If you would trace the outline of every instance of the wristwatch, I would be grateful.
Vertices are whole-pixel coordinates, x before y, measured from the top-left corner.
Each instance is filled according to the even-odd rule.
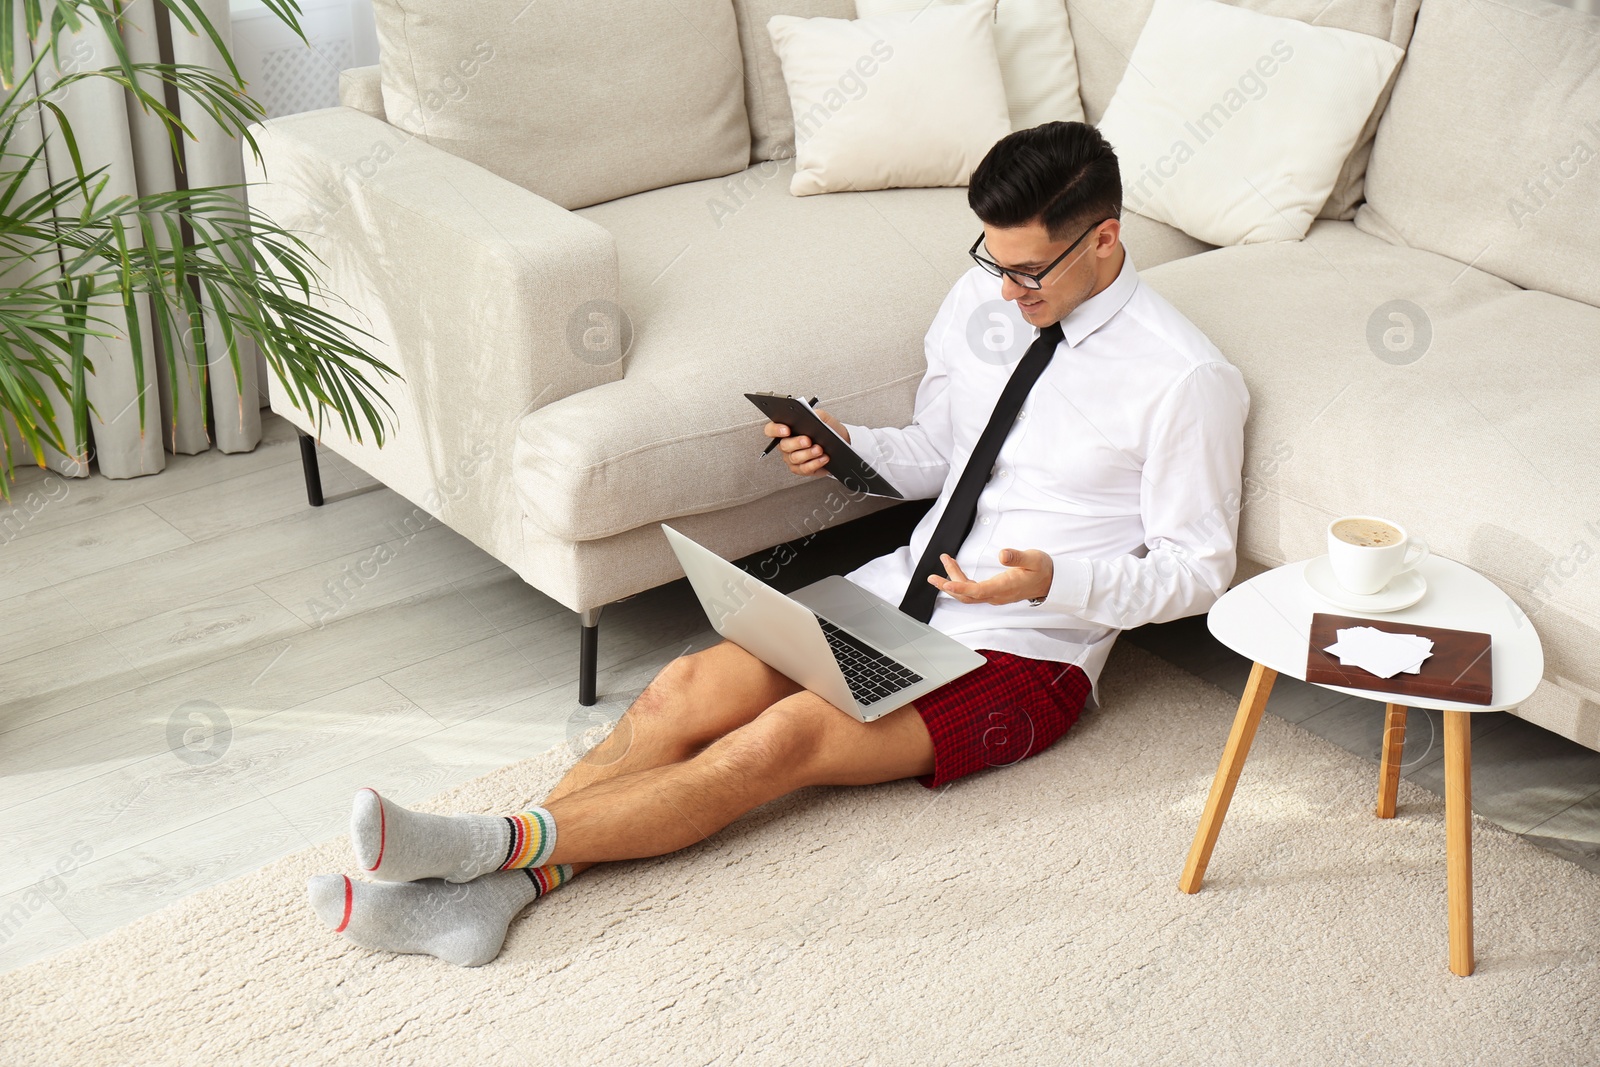
[[[1048,597],[1042,596],[1041,597],[1031,598],[1026,602],[1032,606],[1042,606],[1047,598]]]

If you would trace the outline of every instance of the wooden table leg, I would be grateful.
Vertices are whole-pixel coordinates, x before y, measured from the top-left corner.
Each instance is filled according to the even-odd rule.
[[[1277,675],[1275,671],[1258,662],[1253,665],[1179,884],[1183,892],[1192,894],[1199,890],[1238,779]]]
[[[1385,725],[1382,746],[1379,790],[1376,811],[1377,818],[1394,818],[1398,784],[1400,779],[1408,710],[1406,706],[1389,703],[1386,707]]]
[[[1470,976],[1475,968],[1473,929],[1471,854],[1470,712],[1444,711],[1444,738],[1449,950],[1450,971],[1459,976]]]

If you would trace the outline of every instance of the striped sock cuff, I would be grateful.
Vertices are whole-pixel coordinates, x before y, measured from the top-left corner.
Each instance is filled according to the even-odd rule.
[[[537,888],[539,898],[573,878],[573,868],[567,864],[525,868],[526,873]]]
[[[505,818],[509,829],[509,836],[506,859],[501,866],[501,870],[543,867],[547,863],[554,850],[556,841],[556,825],[549,812],[541,807],[534,807],[523,813]]]

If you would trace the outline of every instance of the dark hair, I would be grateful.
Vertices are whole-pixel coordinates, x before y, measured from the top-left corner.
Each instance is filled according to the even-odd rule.
[[[969,178],[968,204],[983,223],[1009,228],[1041,220],[1052,240],[1068,239],[1095,222],[1122,215],[1122,189],[1119,166],[1114,149],[1093,125],[1073,121],[1054,121],[1008,134],[991,148]]]

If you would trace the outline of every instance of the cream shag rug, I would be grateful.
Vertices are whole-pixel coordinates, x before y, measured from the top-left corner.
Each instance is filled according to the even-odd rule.
[[[866,788],[813,788],[773,802],[703,843],[670,856],[594,868],[523,913],[496,962],[466,971],[427,957],[375,954],[349,945],[319,924],[304,899],[309,874],[354,870],[345,838],[297,853],[50,959],[1,976],[0,1063],[21,1064],[633,1064],[1240,1063],[1594,1063],[1600,1051],[1600,878],[1478,820],[1474,826],[1478,973],[1459,979],[1447,971],[1443,801],[1404,781],[1396,820],[1373,817],[1377,767],[1270,715],[1264,719],[1201,893],[1186,897],[1175,886],[1236,705],[1229,695],[1123,642],[1104,676],[1106,703],[1043,755],[930,792],[911,780]],[[574,756],[562,748],[463,785],[422,806],[431,810],[509,811],[540,798]]]

